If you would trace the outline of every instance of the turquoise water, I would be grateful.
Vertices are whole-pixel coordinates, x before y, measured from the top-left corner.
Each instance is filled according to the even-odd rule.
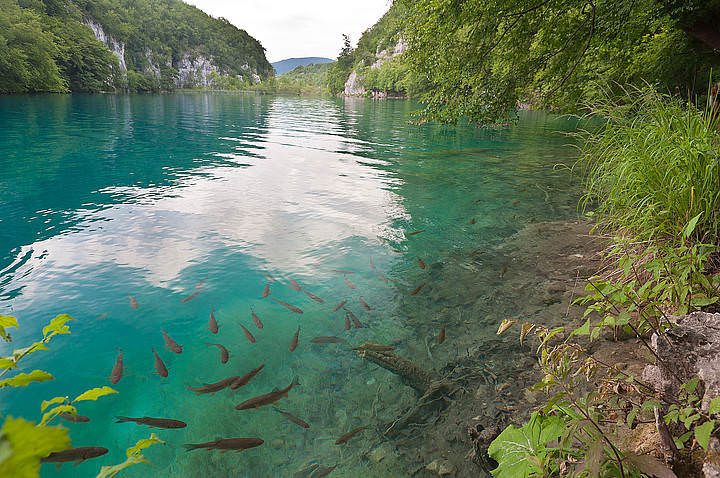
[[[74,446],[105,446],[110,453],[76,466],[42,466],[46,477],[94,476],[100,466],[123,462],[126,448],[151,432],[144,426],[114,423],[115,415],[175,418],[189,423],[185,430],[154,430],[168,443],[146,451],[155,468],[143,465],[126,470],[122,476],[290,476],[313,458],[329,465],[348,459],[366,443],[379,441],[370,412],[376,384],[393,380],[389,373],[359,360],[342,344],[311,344],[313,336],[343,336],[351,346],[367,341],[396,345],[400,354],[418,348],[417,339],[397,314],[406,314],[409,293],[428,279],[432,264],[448,260],[459,251],[491,248],[532,222],[575,217],[579,189],[566,171],[553,166],[574,161],[568,137],[556,133],[574,128],[572,120],[525,112],[517,127],[493,129],[405,124],[417,104],[405,101],[333,100],[205,94],[177,94],[149,96],[0,96],[0,314],[17,316],[21,328],[13,332],[13,344],[0,344],[2,356],[39,338],[49,319],[62,312],[72,315],[71,334],[54,337],[50,349],[24,358],[21,370],[46,369],[56,377],[53,381],[0,391],[1,412],[39,421],[41,400],[61,395],[74,396],[88,388],[106,385],[120,348],[128,372],[114,388],[121,393],[79,405],[79,414],[91,417],[88,423],[68,424]],[[234,404],[289,384],[295,376],[301,383],[276,405],[312,424],[308,431],[295,425],[269,407],[246,411],[234,411]],[[265,445],[239,453],[186,452],[181,445],[209,441],[219,437],[261,437]],[[197,396],[185,388],[242,374],[265,362],[265,369],[240,391]],[[370,427],[354,445],[344,448],[333,445],[336,437],[362,424]],[[343,311],[331,311],[342,299],[367,327],[345,331]],[[263,273],[273,276],[270,296],[303,309],[298,315],[260,294],[268,281]],[[168,379],[153,374],[153,346],[170,370]],[[180,356],[164,349],[161,328],[184,348]],[[290,277],[325,302],[320,304],[288,286]],[[220,364],[218,350],[207,342],[223,343],[232,354],[228,364]],[[221,327],[217,336],[207,330],[211,307]],[[299,324],[299,347],[292,353],[287,347]],[[420,291],[415,312],[421,317],[425,306]],[[264,322],[261,330],[252,323],[251,309]],[[240,323],[253,333],[257,343],[249,343]],[[340,467],[332,476],[354,476]],[[187,303],[181,300],[198,290],[203,291]],[[362,307],[359,296],[373,307],[369,312]],[[129,295],[137,299],[138,309],[131,308]],[[353,270],[347,277],[332,270]],[[418,256],[429,266],[420,270]]]

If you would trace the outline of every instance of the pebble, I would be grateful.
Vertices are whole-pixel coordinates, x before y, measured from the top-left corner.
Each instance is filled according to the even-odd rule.
[[[424,467],[428,470],[435,473],[440,476],[447,476],[453,474],[455,471],[454,467],[450,463],[445,460],[436,459]]]

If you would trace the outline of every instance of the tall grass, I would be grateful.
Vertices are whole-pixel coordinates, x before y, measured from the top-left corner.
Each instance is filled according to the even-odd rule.
[[[694,242],[703,242],[717,245],[720,234],[720,136],[717,115],[712,114],[710,104],[703,110],[649,88],[630,90],[622,102],[608,100],[592,109],[592,116],[602,118],[605,122],[598,130],[583,132],[584,146],[580,163],[587,181],[583,206],[597,202],[596,214],[600,224],[640,240],[670,244],[682,241],[686,225],[698,215],[697,223],[690,238]]]

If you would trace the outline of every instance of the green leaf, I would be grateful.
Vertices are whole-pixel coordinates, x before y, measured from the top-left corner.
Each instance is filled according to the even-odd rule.
[[[31,353],[35,352],[39,350],[51,350],[42,342],[34,342],[31,346],[20,349],[13,350],[13,359],[16,361],[25,356]]]
[[[4,330],[8,327],[18,327],[17,319],[12,316],[8,316],[0,315],[0,335],[5,341],[9,342],[12,340],[11,336]]]
[[[686,226],[684,230],[683,235],[686,239],[687,238],[693,233],[697,223],[699,219],[702,214],[702,212],[701,212],[690,220]]]
[[[573,332],[574,335],[589,335],[590,333],[590,318],[588,318],[584,324],[580,327],[576,328]]]
[[[165,442],[161,440],[153,433],[148,439],[141,439],[134,446],[127,449],[126,454],[128,458],[124,462],[117,465],[109,466],[102,466],[99,473],[95,478],[109,478],[113,477],[126,468],[133,465],[143,463],[150,463],[140,452],[144,449],[154,444],[158,443],[165,444]]]
[[[698,297],[692,298],[690,303],[694,307],[704,307],[716,303],[718,299],[717,295],[712,297]]]
[[[633,408],[627,415],[626,420],[628,428],[632,429],[633,423],[636,417],[639,410],[638,408]]]
[[[63,413],[68,413],[74,416],[78,413],[75,407],[68,405],[60,405],[52,409],[44,414],[40,423],[40,426],[44,426],[60,414]]]
[[[67,397],[56,397],[48,401],[44,400],[43,401],[41,405],[41,412],[44,412],[47,407],[52,404],[61,403],[65,402],[67,399]]]
[[[57,452],[70,448],[70,440],[68,434],[68,430],[62,427],[37,427],[33,423],[20,418],[16,419],[8,416],[0,432],[0,448],[3,452],[4,459],[0,462],[0,476],[18,478],[35,478],[39,477],[40,464],[39,460],[53,452]]]
[[[5,369],[16,368],[17,366],[14,360],[6,358],[0,358],[0,369]]]
[[[165,444],[165,442],[160,439],[153,432],[149,439],[142,439],[137,442],[134,446],[127,449],[126,454],[128,457],[139,454],[142,450],[147,448],[154,444],[158,443]]]
[[[100,388],[95,388],[88,390],[80,395],[71,402],[72,403],[79,401],[96,400],[100,397],[109,394],[118,393],[117,391],[108,386],[104,386]]]
[[[711,400],[709,405],[708,412],[711,415],[720,412],[720,397],[716,397]]]
[[[551,441],[560,437],[564,430],[564,421],[558,416],[542,416],[534,411],[529,422],[520,429],[510,425],[491,443],[488,449],[488,454],[498,462],[498,467],[490,473],[494,476],[500,478],[523,478],[539,474],[543,471],[538,464],[546,457],[549,452],[556,449],[547,446]]]
[[[715,426],[715,420],[710,420],[700,425],[695,428],[695,438],[697,442],[701,445],[703,449],[707,450],[710,436]]]
[[[60,314],[51,320],[50,324],[43,328],[43,336],[45,341],[56,334],[66,334],[70,333],[69,327],[65,323],[71,320],[75,320],[67,314]]]
[[[29,374],[22,373],[17,375],[14,377],[0,381],[0,389],[8,386],[15,387],[23,387],[28,385],[33,382],[41,382],[55,379],[52,375],[46,372],[39,370],[35,370]]]

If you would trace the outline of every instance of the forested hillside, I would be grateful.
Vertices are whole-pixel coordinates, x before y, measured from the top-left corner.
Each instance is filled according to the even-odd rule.
[[[216,19],[179,0],[0,0],[0,92],[73,91],[112,91],[118,89],[137,91],[167,90],[179,87],[238,87],[256,83],[272,74],[272,69],[259,42],[224,19]]]

